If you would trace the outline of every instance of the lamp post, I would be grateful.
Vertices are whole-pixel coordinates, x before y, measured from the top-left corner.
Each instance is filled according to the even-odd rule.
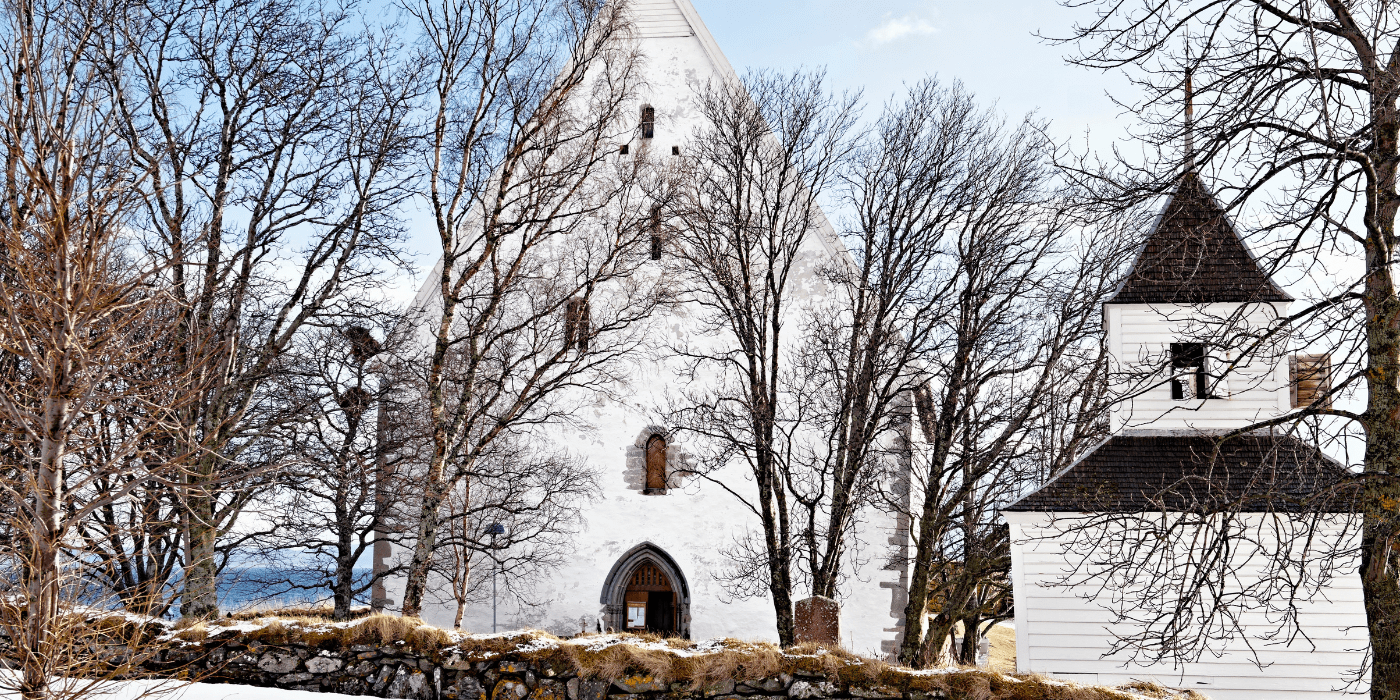
[[[492,559],[494,564],[492,577],[493,587],[493,619],[492,632],[497,633],[497,575],[499,571],[499,560],[496,552],[497,546],[496,536],[505,534],[506,530],[503,524],[497,522],[491,524],[488,529],[488,532],[491,536]]]

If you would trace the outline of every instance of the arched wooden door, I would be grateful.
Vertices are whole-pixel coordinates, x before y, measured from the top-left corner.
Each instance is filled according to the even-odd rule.
[[[606,628],[613,631],[646,631],[663,635],[690,638],[690,595],[687,580],[677,564],[664,550],[647,541],[632,548],[617,560],[605,579],[601,599],[604,608]]]
[[[646,632],[666,636],[675,636],[678,631],[676,616],[676,595],[667,575],[652,561],[644,561],[635,568],[629,580],[625,595],[626,611],[626,632]]]

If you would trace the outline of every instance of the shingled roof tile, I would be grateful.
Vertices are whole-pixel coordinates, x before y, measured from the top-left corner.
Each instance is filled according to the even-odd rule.
[[[1122,435],[1107,440],[1035,492],[1002,510],[1013,512],[1136,512],[1168,510],[1197,512],[1230,509],[1248,512],[1274,511],[1287,512],[1319,508],[1318,502],[1306,503],[1312,497],[1324,494],[1345,501],[1345,489],[1331,488],[1348,482],[1349,471],[1311,445],[1293,437],[1250,433],[1217,444],[1218,438],[1210,435]]]
[[[1285,302],[1293,299],[1275,285],[1250,253],[1231,225],[1225,213],[1194,171],[1183,176],[1146,241],[1129,275],[1108,304],[1164,303],[1189,304],[1220,302]]]

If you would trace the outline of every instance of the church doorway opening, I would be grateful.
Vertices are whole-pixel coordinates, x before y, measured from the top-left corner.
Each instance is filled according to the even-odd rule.
[[[602,598],[607,626],[611,631],[645,632],[666,636],[689,637],[690,625],[688,585],[675,562],[667,553],[650,543],[644,543],[627,552],[615,563],[606,580]]]
[[[648,561],[641,564],[634,570],[625,594],[626,608],[626,632],[648,632],[665,636],[674,636],[677,630],[675,619],[675,595],[667,578],[656,565]]]

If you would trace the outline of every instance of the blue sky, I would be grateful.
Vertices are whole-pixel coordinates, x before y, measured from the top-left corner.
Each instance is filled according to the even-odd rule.
[[[1006,114],[1017,117],[1033,109],[1054,122],[1057,133],[1076,136],[1090,126],[1097,142],[1119,136],[1125,121],[1104,91],[1126,94],[1129,87],[1120,75],[1104,74],[1065,64],[1064,57],[1071,47],[1051,44],[1036,37],[1036,33],[1062,37],[1085,12],[1063,8],[1053,0],[867,0],[863,2],[827,0],[691,0],[735,68],[760,67],[791,69],[800,66],[827,66],[834,86],[865,89],[867,99],[877,106],[904,84],[934,73],[945,79],[959,78],[985,102],[995,101]]]

